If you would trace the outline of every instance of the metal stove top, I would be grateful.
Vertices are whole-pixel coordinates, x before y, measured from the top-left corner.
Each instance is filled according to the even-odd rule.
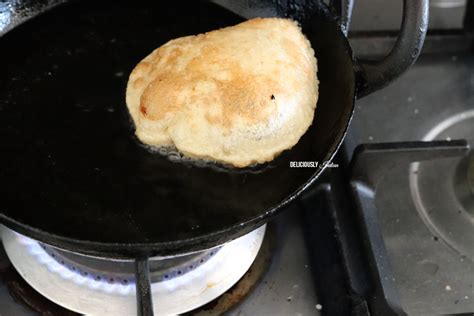
[[[393,272],[393,276],[404,310],[411,315],[428,315],[470,313],[474,312],[474,242],[474,221],[472,205],[474,198],[473,192],[466,188],[465,205],[456,194],[456,183],[468,186],[468,168],[465,163],[473,163],[472,153],[462,158],[450,158],[421,163],[410,167],[401,165],[389,170],[377,189],[375,201],[379,214],[385,243]],[[351,129],[344,145],[344,152],[349,158],[357,144],[435,139],[450,140],[465,138],[473,148],[474,144],[474,55],[468,52],[460,52],[456,54],[432,54],[422,56],[414,67],[392,85],[358,102]]]

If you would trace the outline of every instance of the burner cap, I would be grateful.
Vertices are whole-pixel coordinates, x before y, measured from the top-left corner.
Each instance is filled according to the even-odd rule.
[[[135,261],[131,260],[117,260],[109,258],[92,257],[63,250],[41,243],[40,245],[50,257],[63,266],[70,270],[85,276],[90,277],[98,281],[105,280],[111,284],[117,283],[126,284],[133,283],[135,278]],[[214,256],[221,248],[221,246],[209,250],[173,257],[162,258],[158,257],[149,259],[149,266],[151,282],[161,282],[170,280],[174,278],[179,277],[195,269],[204,264]]]

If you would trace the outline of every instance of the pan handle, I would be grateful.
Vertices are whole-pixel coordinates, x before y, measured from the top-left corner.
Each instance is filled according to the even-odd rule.
[[[400,33],[396,42],[390,53],[383,59],[379,61],[374,61],[356,60],[355,66],[356,74],[358,78],[357,85],[357,98],[363,97],[373,92],[382,88],[398,77],[405,71],[415,62],[419,55],[424,41],[428,25],[429,0],[403,0],[403,15]]]

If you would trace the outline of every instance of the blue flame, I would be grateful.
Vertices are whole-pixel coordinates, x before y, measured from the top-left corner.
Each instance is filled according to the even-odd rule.
[[[70,280],[79,285],[86,286],[94,290],[100,290],[106,293],[118,293],[124,296],[135,293],[135,284],[133,283],[128,284],[110,283],[105,280],[98,280],[89,275],[86,276],[77,271],[72,271],[59,263],[54,259],[40,246],[38,242],[19,234],[16,234],[20,244],[25,246],[30,254],[34,256],[41,264],[46,266],[48,270],[59,275],[66,280]]]

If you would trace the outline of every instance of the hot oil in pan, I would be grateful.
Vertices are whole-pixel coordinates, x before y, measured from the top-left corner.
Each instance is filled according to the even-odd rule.
[[[142,142],[135,136],[133,136],[137,146],[141,147],[153,154],[165,157],[171,162],[181,164],[186,167],[190,168],[192,167],[205,168],[209,168],[217,172],[222,172],[238,174],[253,173],[259,173],[263,172],[267,169],[276,167],[270,162],[272,161],[260,164],[255,163],[243,168],[238,168],[231,165],[215,161],[210,159],[194,158],[182,154],[176,147],[172,146],[165,147],[165,146],[158,147],[146,144]],[[131,116],[128,114],[128,121],[129,129],[134,132],[136,127]]]
[[[145,5],[118,1],[112,6],[82,1],[64,5],[9,33],[2,40],[2,47],[9,47],[4,60],[9,60],[6,76],[2,78],[2,112],[0,124],[7,127],[0,137],[3,144],[2,167],[2,178],[10,184],[2,193],[4,199],[2,212],[14,215],[22,221],[67,236],[78,238],[120,242],[162,240],[191,237],[197,234],[210,232],[225,226],[244,221],[273,204],[273,193],[264,184],[267,180],[256,178],[257,174],[231,172],[222,166],[204,167],[191,166],[187,163],[171,163],[166,157],[153,153],[138,145],[125,103],[125,93],[128,75],[136,64],[151,51],[171,39],[239,23],[241,19],[213,5],[189,4],[184,9],[179,5]],[[279,193],[285,197],[290,192],[286,189]],[[252,192],[260,192],[260,197],[253,196]]]
[[[223,172],[221,167],[199,167],[184,163],[175,163],[138,145],[125,103],[125,90],[129,74],[135,65],[157,47],[174,38],[204,32],[239,23],[242,19],[210,3],[198,1],[186,2],[186,6],[172,2],[139,2],[122,1],[108,2],[76,1],[52,10],[19,27],[0,39],[1,59],[8,61],[0,74],[0,141],[2,145],[0,160],[0,177],[6,185],[2,186],[0,212],[21,222],[65,237],[106,242],[160,242],[195,237],[218,231],[261,215],[286,198],[310,178],[316,170],[307,168],[291,169],[288,163],[293,160],[316,160],[326,154],[333,140],[332,134],[320,131],[325,129],[337,132],[336,120],[325,120],[313,125],[292,150],[283,153],[259,172]],[[338,76],[331,99],[341,98],[344,87],[340,71],[326,71]],[[343,60],[325,63],[333,68],[343,67]],[[334,37],[330,32],[326,43],[334,43]],[[327,113],[338,113],[336,103]]]
[[[141,142],[137,138],[137,141],[141,147],[145,148],[149,152],[160,155],[167,158],[170,161],[174,163],[182,164],[188,167],[209,168],[217,172],[238,173],[244,174],[245,173],[257,173],[264,172],[266,169],[274,167],[271,162],[267,163],[259,164],[255,163],[248,166],[244,168],[238,168],[231,165],[218,162],[213,160],[207,159],[201,159],[189,157],[181,153],[177,148],[173,147],[157,147],[145,144]]]

